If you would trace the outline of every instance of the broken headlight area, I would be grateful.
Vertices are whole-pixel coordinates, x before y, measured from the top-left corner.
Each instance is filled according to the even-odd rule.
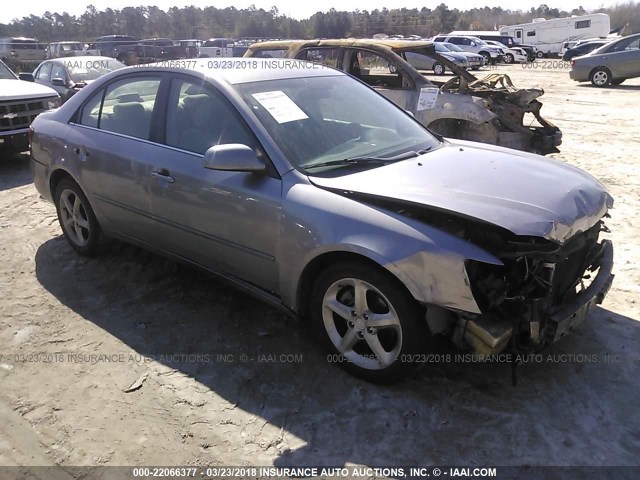
[[[562,246],[540,239],[507,239],[502,244],[502,250],[491,249],[504,265],[491,265],[471,260],[466,261],[466,269],[473,295],[483,315],[461,315],[457,323],[457,331],[453,339],[463,340],[478,353],[496,353],[508,347],[517,352],[531,352],[539,350],[556,340],[579,323],[593,304],[601,302],[611,281],[612,250],[609,241],[599,241],[600,232],[605,228],[601,221],[586,231],[575,235]],[[597,286],[594,281],[596,277],[600,278]]]

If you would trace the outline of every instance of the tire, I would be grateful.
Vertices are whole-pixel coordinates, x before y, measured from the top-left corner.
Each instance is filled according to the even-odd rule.
[[[614,79],[616,80],[612,80],[611,83],[613,85],[618,85],[622,84],[625,80],[626,79]]]
[[[98,221],[86,197],[78,185],[70,179],[62,179],[56,188],[54,198],[59,222],[64,235],[71,247],[82,255],[91,257],[97,255],[100,242],[101,232]]]
[[[487,52],[479,52],[479,54],[483,56],[485,60],[485,65],[488,65],[492,63],[492,60],[490,54]]]
[[[439,75],[444,75],[444,74],[446,70],[445,66],[439,62],[435,62],[433,66],[433,70],[434,74]]]
[[[612,80],[612,76],[610,70],[605,67],[598,67],[591,71],[589,78],[593,86],[601,88],[609,86]]]
[[[332,354],[330,358],[352,374],[370,382],[384,384],[396,382],[407,376],[420,364],[417,357],[429,343],[430,337],[423,310],[399,282],[379,269],[361,263],[343,263],[331,266],[320,274],[314,285],[311,301],[311,318],[316,332]],[[371,324],[376,321],[381,322],[377,328]]]
[[[539,58],[539,59],[544,57],[544,53],[541,51],[537,51],[536,53],[536,57]]]
[[[508,53],[504,55],[504,60],[506,64],[512,64],[514,61],[514,57],[512,54]]]

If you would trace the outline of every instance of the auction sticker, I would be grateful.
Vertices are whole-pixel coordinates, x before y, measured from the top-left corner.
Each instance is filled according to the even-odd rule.
[[[423,110],[430,109],[434,108],[436,103],[439,90],[438,88],[428,87],[424,87],[426,88],[421,88],[417,106],[417,111]]]
[[[285,123],[298,120],[303,120],[308,118],[304,111],[300,109],[296,103],[282,91],[272,91],[253,94],[252,95],[271,115],[279,124]]]

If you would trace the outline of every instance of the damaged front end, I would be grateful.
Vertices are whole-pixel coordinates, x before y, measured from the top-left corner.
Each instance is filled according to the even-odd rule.
[[[427,309],[427,320],[432,334],[441,334],[450,337],[457,348],[488,356],[507,350],[516,353],[532,353],[543,349],[561,338],[582,322],[591,308],[602,302],[613,281],[613,247],[611,241],[599,239],[601,232],[609,232],[601,219],[585,231],[577,233],[562,244],[539,237],[518,236],[500,227],[466,218],[405,206],[396,212],[422,221],[483,248],[501,261],[501,265],[469,260],[465,262],[468,285],[481,313],[477,314],[430,305]]]
[[[553,242],[541,239],[495,238],[490,239],[491,234],[482,233],[483,241],[490,241],[493,252],[502,261],[504,265],[490,265],[468,260],[465,264],[472,292],[481,310],[481,315],[461,314],[457,320],[453,337],[458,346],[468,345],[478,354],[496,354],[508,347],[515,352],[535,352],[558,340],[582,322],[591,308],[602,302],[612,283],[613,247],[609,240],[599,240],[600,231],[608,231],[600,220],[588,230],[575,235],[561,246]]]
[[[537,99],[545,93],[543,89],[536,88],[528,89],[519,89],[514,86],[509,76],[504,74],[491,74],[479,79],[454,63],[436,53],[431,54],[451,69],[455,76],[445,83],[438,86],[441,92],[445,92],[469,95],[482,98],[487,109],[496,116],[492,120],[480,124],[452,119],[442,119],[429,126],[436,132],[446,137],[492,144],[540,154],[558,153],[558,147],[562,142],[562,134],[559,128],[541,116],[542,103]],[[532,115],[532,122],[526,122],[529,126],[525,125],[525,115]],[[532,125],[534,118],[538,125]]]

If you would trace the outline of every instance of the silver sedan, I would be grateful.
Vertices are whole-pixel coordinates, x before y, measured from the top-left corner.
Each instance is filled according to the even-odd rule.
[[[580,82],[590,81],[594,87],[607,87],[611,85],[620,85],[627,79],[640,77],[640,34],[627,36],[615,41],[606,44],[588,54],[578,57],[574,57],[571,61],[570,79]]]
[[[102,236],[118,238],[207,270],[290,313],[310,319],[336,362],[369,381],[390,382],[401,378],[422,362],[435,337],[450,339],[457,347],[484,355],[506,350],[530,352],[542,349],[576,327],[592,306],[602,301],[611,282],[612,246],[599,238],[612,199],[601,184],[586,173],[556,160],[498,147],[462,141],[451,142],[429,132],[411,116],[362,83],[337,70],[297,60],[263,59],[198,59],[162,65],[122,69],[95,80],[56,111],[41,114],[32,125],[32,166],[37,190],[56,205],[61,228],[71,247],[84,256],[98,254]]]

